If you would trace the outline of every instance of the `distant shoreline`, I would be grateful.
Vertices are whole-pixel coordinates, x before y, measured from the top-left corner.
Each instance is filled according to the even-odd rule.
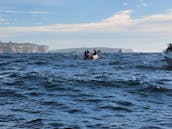
[[[102,47],[93,47],[95,48],[91,47],[84,47],[82,48],[74,48],[64,49],[54,50],[50,50],[49,53],[82,53],[86,50],[93,51],[93,49],[97,49],[96,50],[101,52],[102,53],[133,53],[135,52],[131,49],[118,48],[114,48]]]

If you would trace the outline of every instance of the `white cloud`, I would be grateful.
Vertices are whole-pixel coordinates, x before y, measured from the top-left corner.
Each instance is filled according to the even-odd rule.
[[[129,3],[125,2],[124,1],[123,6],[128,6],[128,4]]]
[[[141,6],[146,7],[150,6],[150,3],[141,3]]]
[[[6,19],[0,17],[0,25],[4,24],[3,25],[5,24],[6,25],[11,23]]]
[[[44,11],[33,11],[29,13],[33,14],[48,14],[48,12]]]
[[[0,13],[3,14],[48,14],[48,12],[46,11],[24,11],[10,10],[1,10]]]
[[[18,11],[10,10],[1,10],[0,13],[3,14],[18,14],[27,13],[23,11]]]
[[[148,3],[144,2],[142,2],[138,4],[137,7],[139,8],[144,7],[148,7],[152,5],[152,3],[148,2],[150,3],[146,2]]]
[[[126,10],[118,12],[117,13],[110,17],[103,20],[99,22],[86,23],[76,24],[57,24],[44,26],[24,27],[8,27],[2,28],[1,26],[0,30],[1,32],[5,31],[18,32],[53,32],[51,33],[60,32],[82,32],[86,31],[93,32],[105,32],[103,33],[110,32],[114,32],[119,33],[117,32],[130,33],[143,33],[147,32],[152,33],[171,33],[172,31],[172,11],[168,11],[167,13],[158,14],[154,14],[154,15],[137,18],[132,18],[132,16],[133,10]]]
[[[7,27],[4,29],[8,30],[12,30],[10,31],[16,30],[20,32],[23,31],[23,32],[28,31],[38,31],[55,32],[70,32],[87,31],[105,32],[108,31],[112,32],[115,31],[119,31],[124,27],[129,24],[130,19],[130,15],[132,11],[133,10],[124,10],[126,11],[121,11],[117,13],[111,17],[105,19],[99,22],[92,23],[74,24],[58,24],[45,26],[31,27]]]

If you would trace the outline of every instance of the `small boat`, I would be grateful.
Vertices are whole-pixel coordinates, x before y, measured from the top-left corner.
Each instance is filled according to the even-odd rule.
[[[169,66],[172,66],[172,44],[169,44],[167,49],[163,52],[163,57],[164,55],[165,60]]]
[[[96,60],[100,57],[97,55],[93,55],[92,58],[94,60]]]
[[[94,51],[91,55],[90,53],[87,49],[84,53],[84,59],[88,59],[97,60],[99,58],[98,53],[100,53],[100,51],[96,51],[94,48]]]
[[[100,57],[97,55],[93,55],[89,57],[84,57],[85,60],[92,59],[92,60],[96,60]]]
[[[164,52],[163,55],[165,59],[165,61],[166,61],[168,65],[172,66],[172,52]]]

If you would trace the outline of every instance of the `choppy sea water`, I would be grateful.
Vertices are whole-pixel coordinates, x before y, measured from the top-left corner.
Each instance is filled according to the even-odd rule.
[[[0,57],[0,129],[56,129],[60,128],[85,129],[102,129],[100,128],[111,129],[172,129],[172,69],[167,66],[161,54],[102,54],[100,59],[95,61],[91,60],[83,60],[82,55],[60,54],[1,54]]]

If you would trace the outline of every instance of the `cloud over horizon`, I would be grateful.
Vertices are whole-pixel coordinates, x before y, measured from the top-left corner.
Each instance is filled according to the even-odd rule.
[[[164,13],[141,17],[137,18],[133,18],[132,16],[133,10],[124,10],[116,13],[112,16],[104,19],[102,21],[96,22],[87,23],[73,24],[56,24],[41,26],[33,26],[29,27],[25,26],[7,27],[0,27],[0,30],[2,30],[6,32],[11,31],[11,32],[15,30],[15,32],[81,32],[85,31],[98,32],[105,32],[103,33],[109,32],[116,33],[120,32],[131,33],[142,33],[146,32],[153,33],[159,33],[168,32],[168,33],[172,32],[172,10],[167,11],[169,12]],[[47,12],[41,12],[37,11],[39,12],[31,12],[29,13],[36,14],[49,13]],[[19,13],[17,12],[9,12],[12,13]],[[6,20],[0,19],[4,22]]]

